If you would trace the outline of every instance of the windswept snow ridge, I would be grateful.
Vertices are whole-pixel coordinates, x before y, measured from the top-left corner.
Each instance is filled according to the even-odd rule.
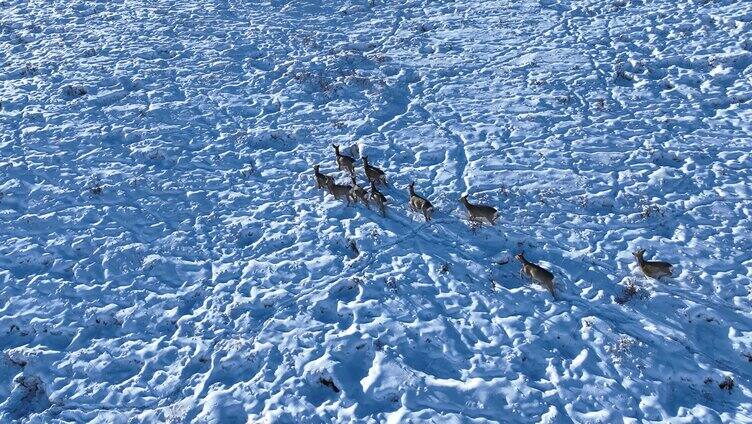
[[[723,0],[320,1],[162,0],[0,0],[0,323],[0,421],[51,422],[618,422],[629,420],[752,423],[752,2]],[[365,186],[360,154],[387,173],[388,216],[360,205],[349,207],[314,187],[312,165],[349,182],[334,164],[333,142],[358,159],[358,181]],[[554,272],[561,300],[522,279],[514,255],[524,250],[526,257]],[[471,229],[458,199],[464,193],[501,211],[498,225]],[[636,268],[632,251],[675,264],[674,279],[648,280]],[[407,208],[409,182],[437,208],[431,223]]]

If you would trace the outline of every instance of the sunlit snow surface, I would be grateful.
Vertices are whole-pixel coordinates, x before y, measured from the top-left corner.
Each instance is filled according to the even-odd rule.
[[[720,0],[358,1],[122,0],[0,0],[0,421],[55,422],[521,422],[618,422],[631,418],[643,421],[752,422],[752,2]],[[349,207],[314,187],[312,164],[346,182],[335,166],[332,142],[386,170],[390,186],[382,190],[391,202],[385,218],[361,205]],[[522,279],[514,255],[520,252],[555,273],[561,300]],[[498,226],[471,230],[458,198],[464,193],[501,211]],[[676,264],[675,279],[648,281],[636,267],[632,250]],[[433,222],[407,209],[408,182],[437,207]],[[366,182],[358,159],[359,184]]]

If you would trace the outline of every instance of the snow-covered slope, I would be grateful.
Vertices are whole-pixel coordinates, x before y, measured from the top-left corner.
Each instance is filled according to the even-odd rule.
[[[59,422],[485,422],[592,422],[649,421],[752,422],[752,2],[723,0],[354,1],[129,0],[0,0],[0,421]],[[386,170],[389,182],[387,218],[360,205],[348,207],[313,186],[312,164],[346,182],[335,166],[332,142]],[[555,273],[560,300],[521,279],[514,254],[521,252]],[[499,208],[502,217],[496,227],[470,228],[458,200],[462,194]],[[677,277],[656,282],[638,272],[631,251],[675,263]],[[437,207],[431,223],[407,209],[408,182]]]

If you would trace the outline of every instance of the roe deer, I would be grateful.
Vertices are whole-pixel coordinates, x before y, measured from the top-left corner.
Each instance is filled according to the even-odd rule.
[[[363,166],[367,179],[372,182],[379,184],[387,185],[386,177],[384,172],[378,168],[371,166],[368,162],[368,156],[362,156],[361,158],[363,161]]]
[[[367,207],[369,207],[368,195],[367,191],[358,185],[355,177],[351,176],[352,188],[350,192],[350,198],[355,202],[360,201]]]
[[[460,200],[466,208],[470,217],[470,220],[475,221],[479,221],[482,219],[486,219],[491,225],[495,225],[495,222],[498,217],[498,213],[496,209],[490,206],[479,204],[474,204],[470,203],[467,199],[468,195],[463,195]]]
[[[415,193],[414,187],[415,183],[411,182],[408,187],[409,195],[410,193],[409,205],[412,210],[416,211],[420,211],[423,215],[426,221],[430,221],[434,208],[432,204],[425,198]]]
[[[321,167],[318,165],[314,165],[313,167],[315,178],[316,184],[316,188],[323,189],[327,189],[327,185],[326,181],[328,176],[325,174],[321,173],[319,169]]]
[[[334,147],[336,156],[336,162],[340,170],[347,170],[353,177],[355,174],[355,166],[354,168],[355,159],[352,157],[347,155],[341,154],[339,148],[341,146],[333,144],[332,146]]]
[[[378,191],[373,180],[370,183],[370,199],[374,201],[378,206],[382,215],[385,216],[386,209],[387,199],[382,193]]]
[[[655,279],[659,279],[665,276],[672,276],[673,266],[669,263],[661,261],[646,261],[643,256],[645,252],[645,249],[640,249],[633,253],[637,261],[638,266],[646,276]]]
[[[336,184],[333,177],[327,175],[327,186],[328,190],[335,198],[339,200],[344,197],[349,207],[351,200],[350,194],[352,187],[348,185],[344,185]]]
[[[526,275],[532,280],[545,287],[551,294],[556,299],[554,276],[551,272],[538,265],[528,261],[524,256],[524,252],[514,256],[523,264],[519,274]]]

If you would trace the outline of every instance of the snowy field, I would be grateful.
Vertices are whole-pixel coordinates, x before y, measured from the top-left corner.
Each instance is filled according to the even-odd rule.
[[[346,422],[479,423],[752,422],[752,2],[743,0],[299,1],[181,0],[0,0],[0,422],[239,422],[311,423]],[[314,185],[313,164],[345,183],[349,178],[335,167],[333,143],[387,171],[387,217],[361,205],[348,207]],[[520,253],[554,272],[560,299],[521,278],[515,254]],[[471,228],[458,199],[464,193],[501,211],[496,227]],[[674,279],[649,280],[637,269],[632,251],[675,264]],[[437,208],[430,224],[407,208],[409,182]],[[358,159],[359,184],[367,184]]]

